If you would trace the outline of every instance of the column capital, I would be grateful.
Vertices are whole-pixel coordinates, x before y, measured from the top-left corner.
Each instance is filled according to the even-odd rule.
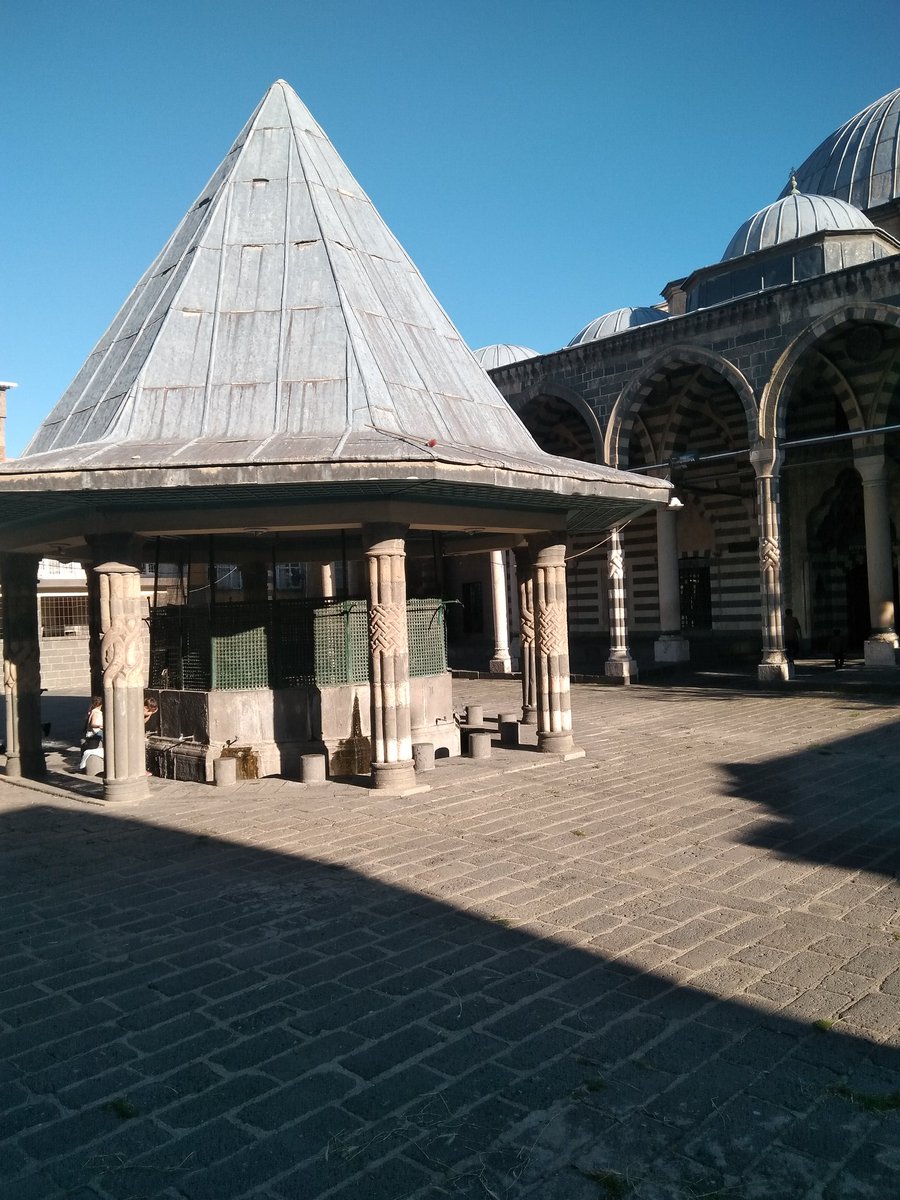
[[[749,457],[758,478],[763,478],[777,476],[780,472],[782,461],[781,447],[775,442],[757,442],[751,449]]]
[[[392,522],[376,522],[362,525],[362,538],[364,550],[367,555],[380,554],[396,554],[405,552],[405,544],[409,529],[408,525]]]
[[[564,531],[531,534],[527,535],[526,542],[531,555],[531,559],[534,566],[547,566],[564,564],[567,545],[567,539]]]
[[[128,531],[97,534],[88,534],[85,539],[91,552],[91,558],[94,563],[119,563],[135,567],[139,567],[143,545],[143,539]]]
[[[854,467],[860,475],[864,486],[876,486],[887,482],[887,463],[883,448],[879,450],[865,449],[861,451],[855,449],[854,456]]]

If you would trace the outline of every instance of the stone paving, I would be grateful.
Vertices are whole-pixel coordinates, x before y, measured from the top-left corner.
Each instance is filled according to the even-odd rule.
[[[900,759],[895,696],[656,686],[621,690],[582,685],[572,695],[583,759],[556,766],[529,748],[496,751],[489,762],[441,762],[428,793],[389,800],[352,786],[266,780],[224,789],[154,780],[148,801],[109,808],[87,782],[81,795],[0,784],[3,857],[0,1195],[11,1200],[428,1200],[447,1197],[487,1200],[841,1200],[900,1197],[900,886]],[[455,694],[494,713],[516,705],[514,682],[458,680]]]

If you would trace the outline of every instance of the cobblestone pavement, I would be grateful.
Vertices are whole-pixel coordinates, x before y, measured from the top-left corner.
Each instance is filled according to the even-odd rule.
[[[625,690],[576,686],[573,706],[585,758],[558,765],[527,749],[496,751],[490,761],[441,763],[428,793],[390,800],[348,785],[260,781],[225,789],[155,780],[148,801],[109,808],[87,782],[82,797],[0,783],[2,971],[0,1195],[11,1200],[346,1200],[606,1200],[840,1200],[900,1197],[900,888],[900,743],[893,697],[640,686]],[[518,686],[507,681],[457,681],[458,702],[483,702],[489,714],[515,706]]]

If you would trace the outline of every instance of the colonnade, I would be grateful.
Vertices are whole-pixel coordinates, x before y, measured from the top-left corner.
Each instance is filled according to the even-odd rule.
[[[867,567],[871,632],[863,647],[866,666],[893,667],[898,643],[894,608],[892,540],[887,465],[883,445],[869,440],[855,451],[854,464],[863,482]],[[759,574],[762,650],[758,673],[761,682],[791,679],[794,668],[785,648],[780,493],[781,457],[776,443],[760,443],[749,454],[756,478],[756,503],[759,527]],[[681,630],[681,619],[677,522],[681,504],[676,498],[656,511],[656,550],[660,630],[654,646],[655,661],[662,663],[687,662],[690,645]],[[637,666],[628,645],[625,559],[621,530],[613,528],[606,539],[610,650],[603,669],[606,676],[627,684],[638,680]],[[531,606],[532,569],[526,551],[515,551],[520,627],[520,663],[523,685],[523,720],[531,720],[534,701],[534,623]],[[496,671],[507,642],[506,608],[507,586],[501,553],[491,555],[492,608],[494,613],[495,649],[490,670]]]

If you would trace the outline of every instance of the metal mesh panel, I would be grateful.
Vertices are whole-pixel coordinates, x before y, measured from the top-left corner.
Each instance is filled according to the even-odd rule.
[[[150,613],[151,651],[150,660],[150,686],[166,688],[207,690],[211,687],[211,656],[209,614],[206,609],[180,606],[159,606]]]
[[[218,604],[211,610],[174,605],[159,606],[151,612],[150,685],[156,688],[240,690],[271,687],[332,686],[369,681],[367,602],[360,599],[340,601],[319,598]],[[446,632],[443,601],[435,599],[408,600],[408,627],[411,677],[438,674],[447,669]]]
[[[216,605],[212,610],[212,686],[219,689],[238,690],[270,687],[269,650],[270,643],[271,607],[270,603],[240,603]]]
[[[421,599],[416,598],[407,601],[407,614],[409,645],[409,672],[411,677],[440,674],[447,669],[446,631],[443,601],[431,598]]]
[[[315,611],[314,625],[315,641],[315,678],[319,686],[335,686],[341,684],[367,682],[369,677],[367,616],[367,603],[362,600],[347,600]]]
[[[288,600],[278,599],[273,605],[273,616],[271,636],[272,664],[277,682],[274,686],[285,687],[308,686],[315,682],[314,616],[314,605],[306,600]]]

